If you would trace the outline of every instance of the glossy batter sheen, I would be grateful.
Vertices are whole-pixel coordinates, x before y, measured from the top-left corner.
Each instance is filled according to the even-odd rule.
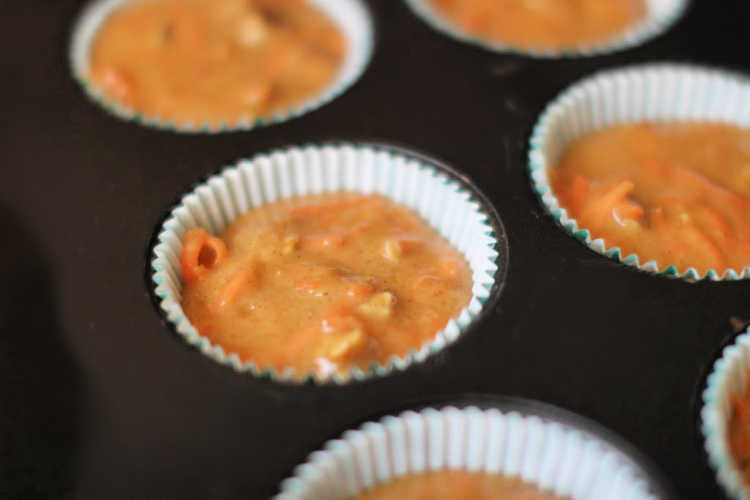
[[[379,485],[368,491],[356,497],[356,500],[401,500],[405,499],[414,500],[561,500],[561,498],[541,491],[536,487],[511,478],[500,475],[469,472],[460,470],[450,471],[446,470],[418,475],[410,475]]]
[[[295,368],[298,374],[313,371],[326,376],[336,371],[345,372],[354,365],[366,368],[374,361],[385,363],[391,355],[403,355],[430,339],[469,303],[473,277],[463,256],[413,212],[378,195],[365,196],[352,193],[338,193],[266,205],[235,220],[218,239],[196,229],[186,234],[181,256],[185,285],[182,304],[186,314],[199,331],[230,353],[237,353],[242,360],[252,360],[262,367]]]
[[[739,271],[750,264],[750,130],[727,125],[693,123],[641,124],[614,127],[588,135],[573,143],[550,173],[553,189],[561,203],[579,222],[580,227],[590,229],[593,238],[603,238],[609,247],[620,246],[624,255],[638,253],[641,263],[655,259],[662,267],[673,264],[681,271],[694,266],[701,274],[711,268],[721,274],[729,268]]]
[[[180,124],[191,123],[195,125],[229,123],[269,116],[288,109],[322,92],[335,79],[346,49],[344,36],[331,20],[305,0],[135,0],[116,11],[107,19],[97,34],[90,53],[90,79],[109,97],[147,116],[154,116]]]
[[[744,396],[737,394],[731,394],[731,399],[733,410],[729,428],[729,441],[731,452],[736,463],[744,477],[746,484],[750,485],[750,392],[746,392],[750,387],[750,379]]]
[[[615,36],[645,18],[646,12],[646,0],[429,0],[438,12],[470,34],[486,39],[532,49],[564,49],[604,41]]]

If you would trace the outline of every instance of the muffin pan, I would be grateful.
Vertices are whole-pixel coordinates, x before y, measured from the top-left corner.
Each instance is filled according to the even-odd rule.
[[[679,60],[747,74],[750,10],[744,1],[694,2],[677,23],[659,37],[629,50],[594,58],[544,60],[479,50],[434,32],[401,1],[365,1],[374,25],[374,57],[358,82],[327,105],[276,126],[218,135],[174,134],[111,118],[83,94],[70,72],[67,48],[85,1],[63,0],[52,2],[11,2],[0,24],[12,50],[7,51],[9,75],[0,82],[5,98],[5,179],[0,185],[0,219],[9,245],[0,245],[2,276],[0,363],[0,497],[138,498],[270,498],[310,453],[360,423],[398,412],[415,398],[435,407],[444,396],[474,392],[515,395],[549,402],[591,418],[631,443],[662,471],[681,499],[720,499],[725,495],[705,457],[699,424],[693,414],[705,374],[732,322],[750,320],[750,286],[747,280],[691,283],[652,276],[593,252],[561,230],[533,191],[527,167],[528,139],[545,105],[568,86],[601,70],[654,61]],[[470,177],[502,220],[508,239],[507,272],[499,298],[487,307],[482,320],[442,351],[399,372],[343,385],[288,384],[241,374],[208,358],[173,334],[152,300],[151,239],[175,200],[224,164],[294,145],[363,142],[404,148],[453,167],[458,178]]]

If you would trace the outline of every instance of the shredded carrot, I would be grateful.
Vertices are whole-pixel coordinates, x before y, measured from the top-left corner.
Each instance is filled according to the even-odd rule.
[[[350,285],[347,289],[347,295],[351,297],[368,297],[374,293],[375,289],[372,285],[366,282],[355,282]]]
[[[211,236],[204,241],[199,257],[199,263],[205,267],[209,268],[209,269],[214,267],[227,255],[227,248],[225,244],[221,239]]]
[[[636,219],[644,215],[645,211],[641,206],[629,201],[624,201],[613,208],[613,209],[617,216],[621,219],[629,218]]]
[[[227,249],[225,243],[220,239],[210,235],[203,228],[194,228],[187,231],[184,236],[183,243],[183,248],[181,256],[181,266],[184,279],[189,284],[197,282],[211,269],[218,265],[226,255]]]

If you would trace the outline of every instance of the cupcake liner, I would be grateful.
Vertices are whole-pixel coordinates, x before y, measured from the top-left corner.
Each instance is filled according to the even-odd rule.
[[[356,82],[364,72],[372,54],[374,43],[374,30],[370,14],[361,0],[306,0],[327,14],[347,38],[348,45],[347,54],[335,79],[320,95],[315,96],[291,109],[277,113],[269,117],[263,117],[230,125],[224,122],[217,124],[208,123],[180,124],[155,116],[143,114],[116,101],[107,96],[88,80],[89,50],[99,29],[113,11],[134,0],[93,0],[83,10],[75,24],[69,49],[71,72],[83,89],[86,95],[116,117],[159,129],[182,133],[216,133],[248,130],[286,121],[314,110],[337,98]]]
[[[703,406],[700,413],[701,421],[701,430],[705,441],[704,443],[709,462],[716,472],[717,481],[732,498],[745,500],[750,498],[750,488],[746,485],[741,472],[734,461],[729,445],[729,426],[733,411],[730,399],[732,393],[745,394],[747,377],[750,370],[750,327],[746,332],[738,336],[734,343],[723,349],[721,357],[715,362],[712,373],[707,377],[706,386],[702,396]]]
[[[690,280],[738,280],[750,277],[750,266],[740,269],[728,269],[721,276],[716,270],[710,269],[702,275],[694,268],[679,269],[674,265],[653,260],[644,261],[637,254],[623,255],[619,247],[610,248],[602,237],[593,239],[588,229],[579,226],[577,220],[569,216],[552,191],[548,177],[548,169],[553,168],[567,146],[573,141],[590,132],[619,124],[643,121],[703,121],[728,123],[744,127],[750,126],[750,80],[728,72],[690,65],[672,64],[649,64],[601,72],[572,85],[549,104],[541,115],[532,132],[528,159],[532,184],[547,210],[567,232],[596,252],[643,271]]]
[[[487,309],[487,302],[499,294],[501,279],[506,267],[504,232],[500,221],[493,209],[470,182],[447,168],[407,154],[372,145],[343,144],[289,148],[241,161],[213,176],[184,196],[158,230],[157,241],[151,252],[152,289],[164,317],[185,340],[219,363],[232,366],[235,370],[278,380],[301,382],[311,379],[317,382],[360,380],[375,375],[384,375],[425,359],[454,341]],[[473,280],[472,297],[468,306],[431,340],[402,357],[392,356],[386,365],[374,363],[366,370],[355,367],[346,374],[323,379],[312,373],[296,374],[292,368],[281,371],[271,368],[261,370],[251,361],[242,363],[236,354],[228,352],[199,334],[185,315],[180,304],[183,283],[179,261],[184,231],[194,227],[202,227],[212,234],[219,234],[238,216],[263,204],[296,196],[343,190],[381,194],[416,211],[438,232],[465,256],[471,268]]]
[[[562,49],[535,49],[485,39],[465,31],[459,26],[436,10],[428,0],[404,0],[414,13],[434,29],[457,40],[477,46],[487,50],[504,53],[509,53],[536,58],[567,58],[596,56],[620,51],[640,45],[663,34],[680,18],[687,8],[690,0],[646,0],[648,12],[646,18],[617,35],[597,43]]]
[[[629,457],[615,447],[591,433],[557,419],[519,411],[502,412],[497,409],[482,410],[472,406],[461,409],[449,406],[438,410],[430,407],[419,412],[409,411],[364,424],[358,429],[345,432],[341,438],[327,442],[322,450],[312,453],[306,462],[296,468],[292,477],[284,481],[275,500],[331,500],[348,499],[374,486],[410,474],[457,469],[516,477],[547,492],[576,500],[654,500],[660,497],[647,474]]]

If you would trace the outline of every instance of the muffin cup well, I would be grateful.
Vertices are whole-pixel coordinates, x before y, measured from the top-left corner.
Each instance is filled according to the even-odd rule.
[[[507,264],[507,244],[501,222],[486,198],[464,177],[449,168],[416,155],[380,146],[360,144],[332,144],[319,146],[295,147],[260,155],[226,168],[182,197],[158,230],[158,235],[151,251],[152,291],[167,322],[189,343],[211,358],[238,371],[285,381],[302,382],[308,380],[342,383],[390,373],[426,359],[457,339],[487,310],[499,293]],[[366,370],[355,367],[346,374],[324,378],[312,373],[297,374],[290,368],[279,371],[272,368],[261,370],[251,361],[243,362],[235,355],[200,335],[185,315],[180,304],[183,281],[179,262],[184,232],[193,227],[202,227],[212,234],[220,234],[237,216],[264,204],[297,196],[342,190],[381,194],[416,211],[441,235],[465,256],[472,271],[473,284],[471,302],[431,340],[401,357],[393,355],[385,365],[374,363]]]
[[[733,499],[750,499],[750,487],[746,484],[742,474],[732,455],[729,444],[729,426],[733,412],[730,395],[735,394],[746,395],[747,379],[750,372],[750,327],[746,332],[738,336],[732,344],[724,348],[720,358],[715,362],[712,372],[707,378],[702,397],[703,405],[700,413],[701,429],[704,439],[704,444],[710,465],[714,468],[718,482]]]
[[[709,279],[714,281],[746,279],[750,277],[750,266],[740,269],[727,269],[720,275],[717,270],[710,269],[702,275],[694,268],[680,269],[669,262],[645,261],[637,254],[623,255],[619,247],[609,247],[604,239],[591,234],[587,228],[580,227],[577,220],[569,216],[566,209],[561,206],[550,185],[547,170],[553,168],[570,143],[588,133],[614,125],[646,121],[701,121],[727,123],[744,127],[750,126],[750,82],[746,78],[723,71],[682,64],[649,64],[601,72],[572,85],[549,104],[539,118],[531,134],[528,162],[532,184],[546,209],[568,233],[594,250],[615,260],[648,272],[691,280]]]
[[[75,23],[69,48],[69,60],[72,74],[82,87],[86,95],[116,117],[154,128],[182,133],[216,133],[249,130],[258,127],[283,122],[319,108],[341,95],[361,77],[372,55],[374,44],[374,29],[370,13],[361,0],[306,0],[320,9],[335,23],[346,37],[348,44],[347,53],[333,82],[319,94],[292,108],[267,117],[259,117],[252,121],[243,121],[235,124],[197,123],[179,124],[157,116],[144,114],[120,103],[102,92],[88,77],[89,57],[90,48],[100,27],[115,10],[134,0],[92,0],[83,10]]]
[[[457,469],[516,477],[545,491],[577,500],[611,499],[650,500],[670,497],[631,457],[600,437],[561,418],[529,410],[529,405],[519,405],[517,410],[481,409],[471,406],[460,409],[450,406],[439,409],[427,408],[417,412],[411,411],[364,424],[358,429],[345,432],[341,438],[327,442],[322,449],[311,454],[306,463],[297,467],[292,477],[284,481],[275,500],[332,500],[347,499],[372,487],[408,474]]]
[[[567,58],[595,56],[620,51],[640,45],[666,32],[682,15],[687,8],[689,0],[646,0],[648,13],[645,18],[619,34],[596,43],[563,49],[537,49],[488,40],[466,31],[434,8],[428,0],[404,0],[414,13],[436,30],[455,39],[492,51],[504,53],[511,53],[536,58]]]

